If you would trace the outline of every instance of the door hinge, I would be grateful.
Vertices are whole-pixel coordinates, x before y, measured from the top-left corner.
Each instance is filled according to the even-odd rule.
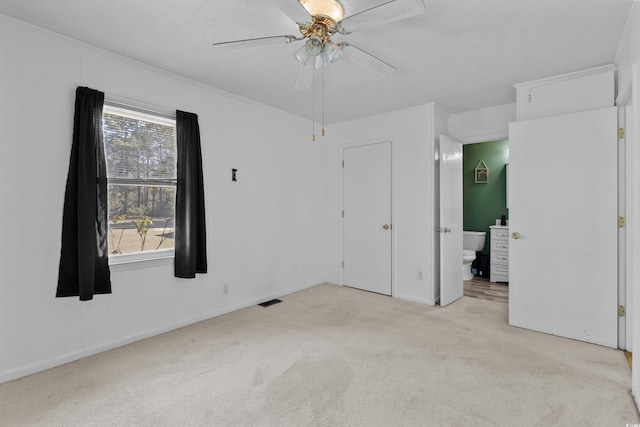
[[[341,262],[341,266],[344,270],[344,261]]]
[[[619,215],[617,223],[619,229],[620,228],[624,228],[626,223],[625,217]]]
[[[620,317],[624,317],[625,315],[625,307],[621,305],[619,306],[618,307],[618,316]]]
[[[532,96],[530,93],[528,96],[528,102],[531,103],[532,101]]]
[[[342,217],[343,219],[345,215],[344,210],[342,210],[342,211],[342,215],[341,213]]]
[[[342,162],[342,168],[344,168],[345,163],[343,159]]]
[[[618,140],[624,139],[625,137],[625,129],[623,128],[618,128],[617,132],[617,136]]]

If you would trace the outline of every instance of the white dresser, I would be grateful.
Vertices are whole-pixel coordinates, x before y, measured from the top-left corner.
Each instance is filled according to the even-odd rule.
[[[508,226],[490,226],[490,282],[509,282],[509,230]]]

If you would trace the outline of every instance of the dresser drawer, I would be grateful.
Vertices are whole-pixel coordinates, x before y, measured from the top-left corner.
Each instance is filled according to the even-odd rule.
[[[505,251],[491,251],[491,257],[490,255],[491,264],[504,264],[508,265],[509,259],[509,253]]]
[[[491,251],[507,251],[508,253],[509,244],[508,240],[498,239],[492,239],[491,242]]]
[[[506,229],[493,229],[491,235],[493,240],[494,239],[499,239],[508,241],[509,235],[509,231]]]
[[[508,265],[501,265],[491,264],[490,269],[490,282],[509,282],[509,272]]]
[[[491,264],[490,268],[490,272],[493,276],[494,272],[496,274],[501,274],[508,275],[509,271],[509,267],[507,263],[507,265]]]

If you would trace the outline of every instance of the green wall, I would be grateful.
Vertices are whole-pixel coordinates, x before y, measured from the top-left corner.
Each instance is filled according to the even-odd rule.
[[[487,235],[486,243],[482,253],[489,254],[490,242],[490,231],[489,226],[495,225],[497,219],[504,215],[508,218],[508,211],[506,207],[506,170],[505,165],[508,161],[508,139],[489,142],[463,145],[463,229],[469,231],[486,231]],[[475,169],[480,160],[484,161],[489,169],[489,182],[485,184],[475,183]]]

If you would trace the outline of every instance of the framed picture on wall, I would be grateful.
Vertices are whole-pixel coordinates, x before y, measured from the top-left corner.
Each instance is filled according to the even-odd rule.
[[[478,164],[475,169],[475,183],[488,183],[489,181],[489,169],[486,164],[482,159]]]

